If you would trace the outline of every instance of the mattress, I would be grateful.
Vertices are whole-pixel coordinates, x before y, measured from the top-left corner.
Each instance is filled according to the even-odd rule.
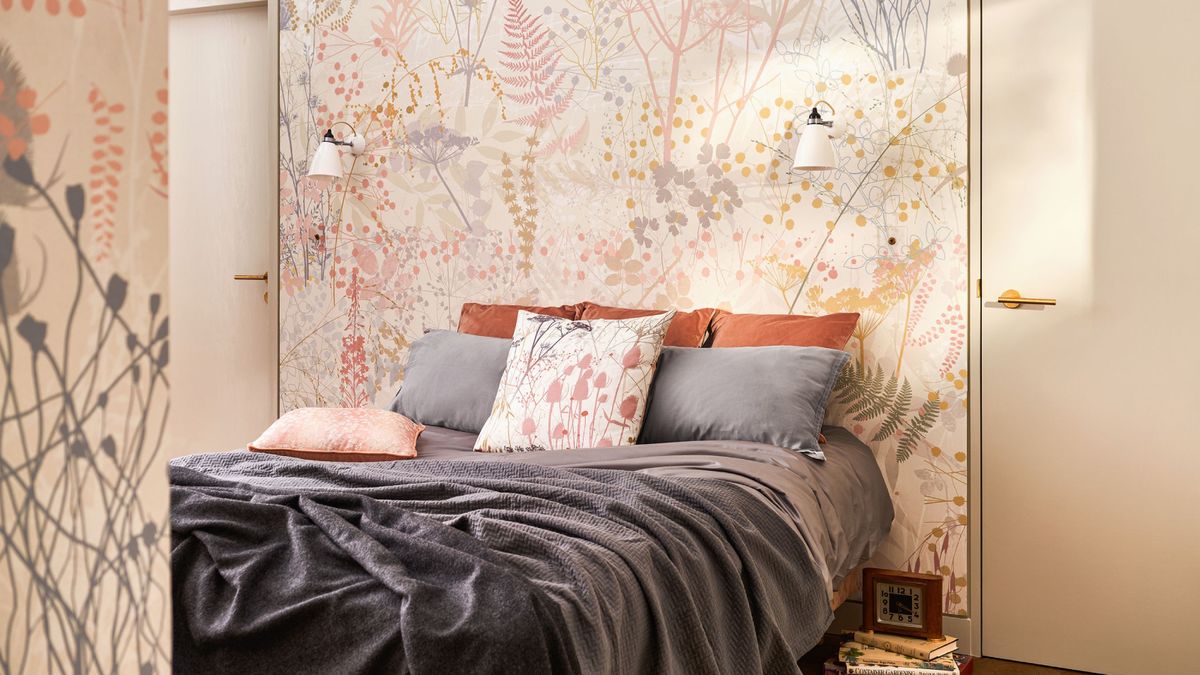
[[[791,451],[762,444],[733,441],[702,441],[529,453],[497,454],[472,452],[476,434],[431,426],[418,439],[418,456],[422,459],[454,459],[523,462],[562,468],[602,468],[632,470],[660,476],[708,478],[736,483],[760,498],[789,521],[808,544],[815,559],[820,563],[832,604],[840,604],[836,596],[847,578],[864,564],[888,534],[894,514],[891,498],[877,463],[869,448],[843,427],[824,427],[826,461],[820,463]]]

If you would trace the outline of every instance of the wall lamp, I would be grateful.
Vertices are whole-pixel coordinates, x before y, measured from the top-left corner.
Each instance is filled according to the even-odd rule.
[[[337,121],[328,129],[310,161],[307,177],[323,188],[328,186],[333,180],[339,180],[343,177],[340,147],[347,147],[354,158],[349,172],[352,179],[359,157],[365,152],[366,140],[349,122]],[[348,184],[343,190],[336,218],[333,219],[334,243],[330,253],[336,256],[340,244],[341,220],[349,188]],[[343,140],[339,140],[333,135],[332,127],[344,124],[351,132]],[[336,265],[331,265],[329,272],[331,296],[336,300],[336,284],[332,283],[336,276]]]
[[[365,151],[366,143],[365,138],[357,133],[352,125],[346,122],[338,121],[332,126],[344,125],[350,129],[350,135],[341,140],[335,137],[332,128],[328,129],[310,161],[307,177],[317,182],[323,186],[342,177],[341,147],[348,147],[351,155],[357,158]]]
[[[822,104],[828,108],[831,116],[836,114],[835,108],[826,101],[820,99],[813,106],[800,137],[792,168],[796,170],[821,171],[834,169],[838,165],[832,139],[841,136],[844,132],[844,125],[836,123],[833,119],[825,120],[819,113],[818,106]]]

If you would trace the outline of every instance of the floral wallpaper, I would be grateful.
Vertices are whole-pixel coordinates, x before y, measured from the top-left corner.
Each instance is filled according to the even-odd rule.
[[[152,0],[0,0],[0,390],[0,673],[168,672],[170,651],[167,492],[163,438],[168,408],[167,230],[166,111],[167,102],[166,3]]]
[[[611,305],[686,309],[707,306],[762,313],[862,312],[830,417],[872,446],[897,501],[897,522],[876,563],[944,575],[946,613],[967,614],[966,320],[967,276],[967,8],[962,0],[285,0],[280,3],[280,151],[281,407],[383,404],[401,381],[407,346],[427,328],[453,327],[464,300],[563,304],[587,299]],[[819,99],[828,102],[846,134],[837,140],[839,166],[826,172],[791,172],[798,128]],[[309,158],[326,127],[349,123],[369,141],[350,178],[325,188],[304,179]]]

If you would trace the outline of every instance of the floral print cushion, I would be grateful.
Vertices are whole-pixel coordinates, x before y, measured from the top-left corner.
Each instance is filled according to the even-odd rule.
[[[574,320],[533,314],[521,310],[493,410],[476,440],[475,449],[482,452],[515,452],[629,445],[635,443],[643,422],[648,395],[664,337],[675,312],[618,320]]]
[[[387,410],[364,408],[313,408],[296,409],[286,413],[275,422],[257,439],[247,446],[250,451],[327,461],[388,461],[416,458],[416,440],[425,427],[400,414]]]

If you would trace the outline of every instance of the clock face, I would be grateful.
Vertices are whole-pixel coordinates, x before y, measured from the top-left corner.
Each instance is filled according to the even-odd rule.
[[[876,623],[883,624],[910,627],[919,627],[923,625],[925,615],[924,608],[923,587],[889,583],[878,583],[876,587]]]

